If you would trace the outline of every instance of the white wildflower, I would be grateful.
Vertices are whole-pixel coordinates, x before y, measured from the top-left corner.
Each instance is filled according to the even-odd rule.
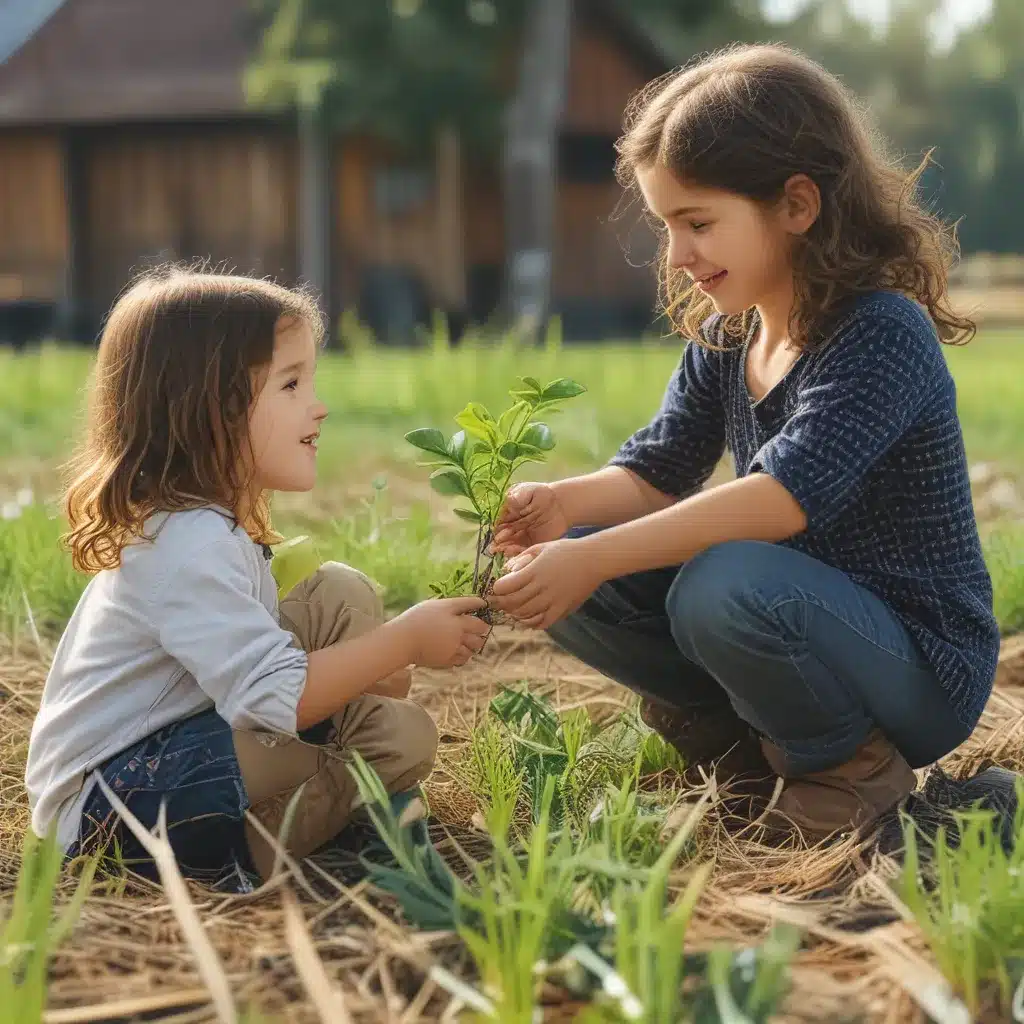
[[[955,902],[951,909],[951,919],[953,923],[971,928],[975,927],[976,921],[976,916],[973,910],[969,905],[959,902]]]

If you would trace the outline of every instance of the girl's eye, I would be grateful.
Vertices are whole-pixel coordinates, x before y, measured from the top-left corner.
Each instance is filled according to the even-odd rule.
[[[709,226],[709,222],[691,222],[690,226],[693,231],[699,232],[705,229]]]
[[[290,390],[295,390],[299,383],[297,378],[290,380],[285,386],[285,389]]]

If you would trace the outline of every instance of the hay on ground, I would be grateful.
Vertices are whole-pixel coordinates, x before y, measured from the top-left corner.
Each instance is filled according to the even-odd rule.
[[[780,1020],[795,1022],[859,1020],[890,1024],[923,1023],[922,994],[940,982],[918,929],[903,917],[890,894],[894,863],[865,842],[852,839],[818,850],[761,846],[753,832],[738,835],[717,825],[714,810],[702,831],[703,853],[714,860],[714,872],[695,913],[688,941],[695,951],[723,941],[743,945],[761,940],[775,921],[792,921],[802,926],[807,937],[793,964],[792,991]],[[428,977],[431,965],[440,964],[457,974],[467,972],[467,956],[453,935],[417,933],[402,927],[393,904],[361,883],[350,889],[315,864],[306,861],[307,889],[288,881],[301,903],[294,908],[278,884],[253,896],[222,896],[192,884],[188,887],[240,1007],[251,1004],[277,1020],[300,1022],[319,1020],[317,1006],[338,995],[353,1022],[445,1020],[452,999]],[[99,882],[75,932],[54,959],[47,1020],[54,1024],[77,1024],[149,1014],[184,1024],[215,1019],[192,952],[161,889],[132,879]],[[499,629],[481,659],[460,672],[419,672],[413,695],[435,716],[442,738],[438,767],[427,789],[435,815],[453,828],[468,826],[476,807],[449,771],[500,685],[527,680],[562,708],[586,706],[596,718],[608,718],[630,702],[630,695],[535,635]],[[0,745],[0,884],[9,896],[17,876],[23,832],[29,824],[22,777],[27,741],[50,653],[44,646],[8,644],[0,649],[0,694],[4,723]],[[963,779],[987,762],[1024,770],[1024,642],[1006,644],[996,691],[974,736],[942,763],[950,779]],[[307,931],[308,943],[296,939],[296,911]]]

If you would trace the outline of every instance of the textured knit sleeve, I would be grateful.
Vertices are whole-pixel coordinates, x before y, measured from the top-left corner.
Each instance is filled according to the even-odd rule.
[[[681,498],[696,493],[711,475],[725,451],[725,415],[721,384],[721,355],[692,342],[686,347],[679,365],[668,384],[659,410],[650,423],[631,436],[621,447],[609,463],[629,469],[664,494]]]
[[[814,368],[800,384],[796,406],[783,428],[755,454],[749,472],[765,472],[780,482],[801,505],[811,529],[829,524],[863,485],[867,474],[885,453],[907,433],[921,413],[944,386],[953,387],[935,336],[926,326],[914,329],[895,319],[881,318],[857,325],[850,333],[839,335],[815,362]]]
[[[257,587],[239,544],[220,542],[203,546],[162,583],[154,598],[161,646],[191,674],[201,689],[212,699],[219,714],[235,729],[296,734],[296,707],[306,682],[307,654],[291,644],[292,635],[281,627],[257,596]]]

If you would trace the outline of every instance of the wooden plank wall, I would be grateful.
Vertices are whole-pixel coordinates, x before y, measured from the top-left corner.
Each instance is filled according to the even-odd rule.
[[[63,295],[68,251],[68,231],[62,143],[58,134],[51,132],[2,132],[0,136],[0,302],[26,300],[58,303]]]
[[[652,273],[643,266],[656,252],[656,240],[636,208],[622,208],[622,191],[613,177],[614,152],[611,145],[621,132],[623,112],[631,96],[646,83],[646,71],[635,66],[607,34],[578,23],[572,37],[564,130],[568,133],[607,141],[608,167],[602,180],[572,180],[564,176],[558,191],[554,291],[556,298],[576,300],[643,302],[655,295]],[[612,218],[617,212],[624,215],[619,219]]]
[[[570,59],[563,126],[569,130],[605,134],[615,137],[620,133],[624,112],[630,97],[647,83],[647,73],[635,65],[609,35],[577,20],[570,43]]]
[[[438,255],[439,233],[436,165],[429,160],[408,163],[397,158],[384,146],[366,137],[353,137],[337,141],[333,161],[335,178],[337,267],[334,275],[341,288],[344,304],[349,307],[358,302],[366,271],[371,268],[401,268],[419,277],[431,302],[437,304],[444,292],[443,276]],[[408,176],[408,202],[391,209],[381,205],[382,176],[392,176],[391,194],[401,191],[400,176]]]
[[[287,283],[297,278],[297,162],[295,138],[261,129],[185,127],[172,129],[123,129],[94,137],[84,147],[84,258],[78,290],[92,317],[101,316],[134,273],[149,264],[165,260],[207,260],[217,267],[270,276]]]

